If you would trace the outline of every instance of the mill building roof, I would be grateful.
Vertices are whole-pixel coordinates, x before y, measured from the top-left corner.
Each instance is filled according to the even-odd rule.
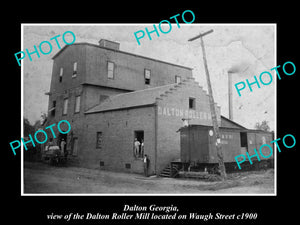
[[[105,100],[105,101],[94,107],[85,112],[86,114],[93,113],[123,109],[129,108],[140,107],[150,105],[154,105],[156,101],[156,98],[158,98],[165,93],[171,89],[169,88],[174,88],[179,85],[174,83],[175,84],[170,84],[157,87],[149,88],[132,92],[125,93],[123,94],[119,94],[111,96]]]
[[[183,68],[190,70],[193,70],[193,68],[177,64],[160,60],[136,54],[119,50],[97,45],[95,44],[84,42],[77,42],[79,43],[74,43],[70,45],[66,45],[57,52],[52,58],[53,60],[58,56],[67,48],[77,45],[84,45],[93,47],[98,48],[100,48],[116,52],[122,53],[124,54],[133,56],[150,60],[154,61],[171,65]]]

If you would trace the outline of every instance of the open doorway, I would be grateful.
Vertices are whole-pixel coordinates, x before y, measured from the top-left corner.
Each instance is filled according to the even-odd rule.
[[[144,131],[142,130],[136,130],[138,131],[134,131],[134,154],[135,158],[143,158],[144,156]]]
[[[61,142],[64,140],[67,144],[67,134],[65,134],[59,133],[58,137],[57,138],[57,144],[60,148],[61,146]],[[67,148],[67,147],[65,144],[64,148],[64,152]]]
[[[248,153],[248,146],[247,133],[245,132],[240,132],[240,138],[241,152],[242,154],[246,154],[247,151]]]

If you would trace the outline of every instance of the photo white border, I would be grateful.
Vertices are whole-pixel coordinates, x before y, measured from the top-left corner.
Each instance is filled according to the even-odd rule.
[[[21,140],[21,196],[277,196],[277,151],[273,151],[274,153],[274,193],[262,193],[264,194],[250,193],[226,193],[220,194],[216,193],[198,194],[200,193],[176,194],[151,194],[115,193],[105,193],[101,194],[91,193],[76,193],[78,194],[70,193],[35,193],[37,194],[29,193],[24,193],[24,155],[23,144]],[[128,26],[147,25],[154,25],[151,23],[103,23],[99,24],[87,23],[27,23],[21,23],[21,51],[25,50],[24,49],[23,41],[24,33],[24,26],[117,26],[124,25]],[[274,67],[277,66],[277,23],[193,23],[191,24],[180,24],[180,26],[242,26],[251,26],[255,25],[258,26],[274,26],[274,58],[275,63]],[[23,118],[24,105],[23,100],[24,90],[23,61],[21,61],[21,137],[24,137]],[[274,138],[277,139],[277,79],[273,79],[275,80],[275,109]]]

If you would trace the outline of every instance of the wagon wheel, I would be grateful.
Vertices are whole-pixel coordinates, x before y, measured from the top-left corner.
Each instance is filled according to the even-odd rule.
[[[218,165],[214,165],[211,169],[211,173],[216,174],[220,174],[219,166]]]
[[[50,163],[50,165],[54,165],[55,161],[54,161],[53,157],[50,157],[50,161],[49,159]]]
[[[58,165],[59,161],[60,160],[56,157],[51,157],[50,160],[50,164],[53,165]]]

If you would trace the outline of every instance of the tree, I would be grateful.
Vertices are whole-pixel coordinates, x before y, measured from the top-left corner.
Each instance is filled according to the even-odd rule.
[[[32,126],[27,118],[24,118],[23,121],[24,137],[28,137],[30,135],[28,134],[32,134],[36,131],[35,130],[34,126]]]
[[[255,129],[265,131],[270,131],[270,128],[268,124],[268,121],[264,120],[260,123],[258,121],[255,125]]]

